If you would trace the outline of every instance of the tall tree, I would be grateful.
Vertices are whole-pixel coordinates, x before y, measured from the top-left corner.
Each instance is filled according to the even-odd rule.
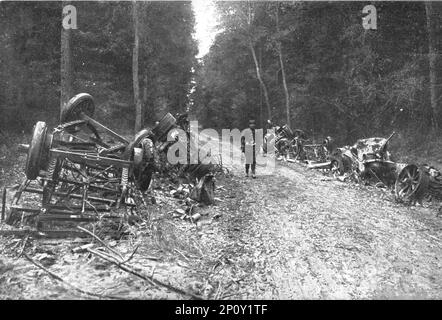
[[[282,50],[282,44],[280,39],[277,39],[277,50],[281,69],[283,88],[285,97],[286,115],[286,121],[288,126],[291,127],[290,110],[290,95],[288,89],[286,78],[286,74]],[[279,3],[276,3],[275,15],[276,25],[277,36],[279,37],[280,35],[279,16]]]
[[[430,101],[432,113],[432,124],[434,129],[437,130],[439,127],[439,117],[438,98],[437,75],[437,60],[438,54],[437,49],[435,29],[436,27],[435,18],[436,20],[433,4],[432,2],[427,1],[425,2],[426,16],[427,27],[428,37],[428,53],[429,67],[430,97]]]
[[[72,96],[74,91],[73,86],[73,80],[74,72],[73,74],[72,53],[72,29],[68,28],[66,29],[61,25],[61,58],[60,75],[61,79],[60,86],[60,112],[63,107],[68,101]],[[70,1],[62,1],[62,8],[70,4]],[[62,16],[62,22],[64,17]]]
[[[139,77],[139,25],[138,6],[137,1],[133,1],[133,10],[132,12],[133,18],[134,40],[132,62],[133,84],[133,88],[135,109],[135,132],[140,131],[142,126],[142,117],[143,119],[142,110],[142,105],[140,96]]]
[[[262,89],[267,109],[267,113],[268,119],[272,119],[272,113],[269,98],[267,87],[263,79],[260,65],[257,58],[256,52],[254,46],[254,42],[251,33],[252,24],[254,15],[252,4],[247,0],[247,21],[248,29],[247,27],[248,35],[248,45],[250,49],[253,59],[255,65],[256,75]]]

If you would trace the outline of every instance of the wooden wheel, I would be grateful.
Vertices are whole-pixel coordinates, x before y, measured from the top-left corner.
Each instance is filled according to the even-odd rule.
[[[288,139],[286,138],[280,138],[276,143],[276,147],[279,154],[280,155],[286,156],[288,154],[290,147],[290,143]]]
[[[26,177],[30,180],[36,179],[40,171],[44,165],[46,165],[45,161],[48,154],[48,150],[45,150],[50,147],[47,143],[47,126],[45,122],[40,121],[35,124],[31,143],[28,151],[25,170]]]
[[[93,116],[95,109],[94,102],[92,96],[86,93],[81,93],[76,95],[72,98],[62,107],[60,121],[61,119],[61,123],[72,122],[70,121],[80,120],[81,113],[83,113],[91,117]]]
[[[291,143],[291,156],[296,160],[301,160],[301,161],[306,159],[306,153],[303,147],[302,141],[301,141],[298,139],[294,139]]]
[[[273,133],[267,133],[264,137],[263,141],[262,148],[264,154],[270,153],[274,153],[275,151],[276,146],[275,145],[275,134]],[[272,150],[268,150],[268,147],[272,147]]]
[[[395,193],[396,199],[405,202],[410,202],[414,200],[420,201],[424,197],[429,185],[429,177],[425,170],[419,168],[415,165],[408,165],[400,172],[396,180],[395,185]]]
[[[157,140],[161,140],[164,136],[166,136],[170,129],[175,125],[177,121],[173,115],[169,113],[167,113],[152,130],[152,131],[155,136]]]
[[[343,175],[345,172],[344,162],[343,161],[342,156],[332,156],[330,157],[331,165],[331,171],[340,175]]]

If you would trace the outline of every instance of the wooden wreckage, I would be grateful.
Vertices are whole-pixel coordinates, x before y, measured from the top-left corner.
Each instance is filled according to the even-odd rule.
[[[144,200],[143,195],[149,188],[153,175],[158,165],[158,154],[166,154],[169,147],[177,141],[168,141],[167,137],[175,128],[180,128],[188,132],[188,121],[186,115],[174,116],[168,112],[151,130],[143,129],[131,139],[122,136],[92,118],[95,108],[93,99],[88,93],[82,93],[75,96],[62,108],[60,125],[50,131],[45,122],[36,122],[30,144],[21,146],[27,157],[25,169],[26,178],[12,195],[8,195],[5,187],[2,194],[1,217],[8,225],[40,231],[45,229],[45,223],[49,222],[50,226],[59,221],[78,222],[90,222],[105,219],[122,219],[141,214],[137,208]],[[181,174],[185,173],[187,178],[195,181],[195,187],[192,193],[194,199],[210,204],[213,199],[214,188],[212,165],[198,164],[177,165]]]
[[[360,139],[353,145],[336,148],[332,137],[326,137],[321,144],[315,144],[309,143],[305,133],[301,130],[292,130],[286,126],[275,127],[275,135],[266,135],[264,141],[274,138],[275,152],[277,159],[306,164],[309,169],[321,169],[332,173],[343,180],[347,177],[352,177],[359,181],[363,180],[394,189],[395,198],[398,202],[411,203],[421,202],[424,198],[442,200],[442,173],[435,168],[427,165],[407,164],[393,161],[388,148],[389,141],[394,137],[395,131],[388,138],[376,137]],[[262,152],[267,153],[264,147]]]

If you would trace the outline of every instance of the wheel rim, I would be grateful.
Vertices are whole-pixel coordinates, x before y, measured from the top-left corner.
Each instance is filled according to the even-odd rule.
[[[395,191],[397,200],[407,201],[411,200],[413,197],[417,197],[425,187],[423,182],[422,184],[422,175],[424,174],[417,166],[413,165],[409,165],[404,168],[399,174],[395,184]]]
[[[25,172],[28,179],[32,180],[36,179],[42,166],[45,164],[45,159],[48,154],[48,150],[44,150],[50,148],[50,146],[47,142],[47,127],[45,122],[41,122],[37,122],[34,128],[33,136],[31,142],[28,152],[25,169]]]
[[[86,93],[80,93],[70,99],[62,109],[61,118],[61,123],[66,123],[72,121],[78,120],[81,118],[81,114],[83,113],[91,118],[93,116],[95,109],[94,102],[92,96]]]
[[[339,165],[337,161],[335,160],[333,160],[331,164],[331,171],[334,172],[338,172],[339,174]]]

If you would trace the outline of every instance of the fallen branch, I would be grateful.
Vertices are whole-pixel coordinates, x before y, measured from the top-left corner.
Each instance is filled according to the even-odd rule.
[[[154,285],[159,285],[178,293],[186,296],[190,296],[195,299],[198,300],[203,300],[203,298],[199,296],[179,288],[177,288],[169,284],[165,283],[153,278],[153,272],[151,276],[147,277],[139,273],[127,266],[122,265],[122,263],[110,259],[106,256],[101,254],[101,253],[89,248],[87,250],[91,253],[96,255],[101,258],[115,265],[124,271],[125,271],[142,279]]]
[[[69,283],[63,279],[59,276],[49,270],[42,265],[36,262],[25,253],[23,253],[23,256],[30,262],[35,266],[41,269],[47,273],[56,280],[61,282],[63,283],[74,290],[86,295],[92,296],[100,298],[104,298],[121,300],[126,298],[114,296],[102,295],[90,292],[79,288]]]
[[[144,280],[148,281],[150,284],[155,286],[155,283],[150,279],[145,277],[129,267],[122,265],[125,263],[117,261],[116,260],[116,259],[108,255],[93,249],[87,248],[86,250],[91,253],[103,259],[104,260],[109,262],[115,265],[119,268],[131,274],[141,278]]]
[[[139,245],[137,245],[134,250],[128,258],[122,262],[123,264],[128,262],[133,258],[139,247]]]
[[[124,259],[119,252],[113,249],[107,244],[92,232],[86,229],[79,226],[77,226],[77,230],[78,229],[84,232],[85,232],[90,235],[105,247],[111,252],[115,254],[116,255],[122,259],[120,260],[124,260]]]
[[[222,293],[220,290],[221,290],[221,287],[222,281],[220,281],[218,287],[217,291],[214,297],[214,300],[218,300],[219,298]]]
[[[28,236],[34,238],[38,238],[61,239],[65,239],[71,237],[80,237],[84,236],[84,232],[81,232],[73,230],[48,230],[44,231],[26,230],[0,230],[0,237],[3,236],[26,237]]]
[[[23,241],[23,245],[19,254],[18,257],[19,258],[23,255],[25,247],[26,247],[29,237],[29,234]]]

